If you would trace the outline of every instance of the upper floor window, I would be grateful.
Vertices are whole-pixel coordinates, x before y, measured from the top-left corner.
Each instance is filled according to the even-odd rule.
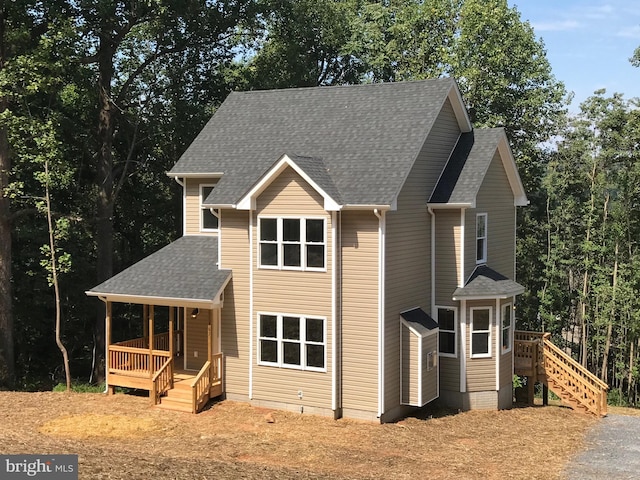
[[[439,352],[441,356],[447,356],[454,357],[457,355],[456,348],[456,309],[449,307],[437,307],[437,319],[439,327]]]
[[[215,187],[212,185],[200,185],[200,231],[217,231],[219,227],[219,215],[218,210],[214,209],[213,211],[209,208],[202,206],[208,196],[209,196]]]
[[[511,336],[511,329],[513,322],[513,311],[512,304],[509,303],[502,306],[502,314],[501,318],[502,326],[502,352],[505,353],[510,352],[512,343]]]
[[[325,319],[300,316],[277,314],[260,314],[258,330],[258,363],[264,365],[320,371],[324,371],[326,367],[326,324]]]
[[[480,264],[487,262],[487,213],[482,213],[476,215],[476,263]]]
[[[490,357],[491,355],[491,308],[483,307],[479,308],[471,308],[471,358]]]
[[[274,218],[260,217],[259,222],[259,266],[268,268],[314,270],[324,270],[326,266],[326,236],[325,219],[297,218]]]

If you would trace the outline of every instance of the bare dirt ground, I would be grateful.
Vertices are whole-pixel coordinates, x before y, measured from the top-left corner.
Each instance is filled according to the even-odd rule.
[[[497,412],[468,412],[449,415],[426,411],[421,418],[408,418],[397,423],[381,425],[350,420],[334,420],[315,416],[254,408],[247,404],[228,401],[217,403],[198,415],[150,408],[149,398],[124,395],[0,392],[0,454],[79,454],[80,479],[208,479],[212,478],[277,479],[411,479],[418,478],[463,479],[559,479],[567,462],[582,450],[586,433],[598,420],[558,406],[519,408]]]

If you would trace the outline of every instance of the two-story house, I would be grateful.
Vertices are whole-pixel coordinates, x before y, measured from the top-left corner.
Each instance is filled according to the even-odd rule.
[[[503,129],[473,129],[455,80],[445,78],[414,82],[231,93],[169,173],[183,188],[184,233],[181,238],[86,293],[107,303],[107,385],[149,389],[153,402],[197,411],[210,397],[220,395],[264,406],[343,417],[390,421],[438,398],[445,404],[460,409],[509,407],[512,400],[514,309],[517,295],[525,291],[515,280],[516,208],[528,203]],[[142,338],[112,342],[112,302],[140,303],[144,328]],[[161,316],[164,327],[156,334]]]

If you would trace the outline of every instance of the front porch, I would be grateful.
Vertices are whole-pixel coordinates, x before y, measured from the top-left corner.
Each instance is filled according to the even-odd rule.
[[[143,305],[143,317],[144,333],[142,337],[111,343],[110,339],[112,316],[111,302],[107,302],[106,328],[107,336],[106,381],[109,394],[113,394],[116,387],[121,387],[148,390],[152,405],[195,413],[201,410],[209,399],[223,395],[223,353],[214,353],[214,342],[213,325],[220,317],[213,311],[205,311],[192,317],[192,322],[203,321],[201,317],[206,317],[207,345],[207,356],[198,371],[192,363],[188,365],[184,355],[188,351],[185,335],[186,326],[185,319],[186,308],[169,307],[169,327],[167,332],[154,334],[154,306]]]

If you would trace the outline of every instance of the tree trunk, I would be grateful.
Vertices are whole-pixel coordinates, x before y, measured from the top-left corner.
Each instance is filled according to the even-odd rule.
[[[55,324],[55,329],[56,343],[62,354],[65,372],[66,386],[67,393],[71,391],[71,379],[68,353],[61,339],[61,306],[59,286],[57,274],[56,252],[55,247],[55,240],[50,197],[49,186],[49,179],[48,160],[45,163],[45,193],[47,220],[48,224],[51,268],[51,273],[55,296],[55,313],[56,317]]]
[[[98,78],[99,98],[98,137],[99,147],[97,158],[97,188],[98,186],[96,217],[97,283],[101,283],[111,277],[113,273],[113,236],[114,232],[113,219],[114,206],[113,201],[113,157],[112,150],[114,127],[114,108],[111,96],[111,83],[114,71],[113,59],[115,51],[110,37],[106,35],[101,38],[98,56],[99,80]],[[97,307],[94,335],[95,340],[93,381],[99,383],[104,381],[105,331],[104,306],[100,303]]]
[[[616,300],[617,274],[618,270],[618,263],[619,243],[616,241],[615,251],[615,255],[612,284],[612,305],[610,314],[608,319],[606,339],[603,353],[601,374],[600,377],[604,382],[608,382],[608,357],[610,353],[611,343],[613,324],[615,316],[616,308],[615,304]]]
[[[6,126],[0,124],[0,386],[5,386],[12,389],[15,382],[15,370],[11,279],[12,251],[11,220],[10,199],[5,194],[9,181],[11,166],[11,160],[9,154],[8,134]],[[5,11],[3,7],[0,11],[0,71],[4,68],[5,60]],[[3,96],[0,100],[0,115],[8,109],[8,101]]]

